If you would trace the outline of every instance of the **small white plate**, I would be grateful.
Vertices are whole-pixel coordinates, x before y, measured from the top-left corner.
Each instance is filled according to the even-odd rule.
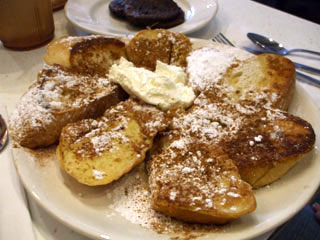
[[[82,30],[90,33],[97,34],[120,36],[125,36],[134,34],[140,30],[126,22],[113,17],[109,11],[109,7],[108,6],[111,0],[68,0],[68,1],[65,7],[65,13],[68,20],[74,25]],[[215,16],[218,9],[218,5],[216,0],[175,0],[176,2],[185,13],[185,22],[175,27],[169,29],[170,31],[179,32],[186,34],[197,30],[208,24]]]

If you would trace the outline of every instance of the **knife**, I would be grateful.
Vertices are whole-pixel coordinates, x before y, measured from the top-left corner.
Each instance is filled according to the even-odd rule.
[[[298,71],[296,71],[297,78],[303,82],[309,83],[315,86],[320,87],[320,80],[317,79],[307,75]],[[293,63],[297,69],[302,69],[311,73],[312,72],[320,75],[320,69],[315,68],[302,64],[294,62]],[[248,47],[244,47],[245,50],[256,55],[258,55],[264,53],[274,53],[270,51],[265,51],[253,49]]]

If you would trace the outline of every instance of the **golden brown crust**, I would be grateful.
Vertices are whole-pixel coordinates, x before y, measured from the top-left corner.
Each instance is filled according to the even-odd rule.
[[[173,44],[171,52],[170,60],[170,64],[182,67],[186,67],[187,65],[187,57],[190,53],[192,50],[192,45],[189,39],[184,35],[180,33],[172,33],[173,35],[174,41],[173,39]]]
[[[45,62],[50,65],[58,64],[70,70],[86,74],[105,76],[111,66],[115,61],[119,60],[121,56],[126,58],[125,49],[125,44],[118,39],[101,36],[89,36],[87,37],[63,37],[54,41],[47,46],[47,53],[44,57]]]
[[[71,51],[70,61],[72,66],[78,71],[89,74],[98,74],[102,76],[109,72],[109,69],[115,61],[120,59],[120,57],[126,57],[125,50],[125,44],[121,41],[117,39],[113,38],[104,38],[94,38],[91,40],[87,40],[79,42],[75,44]]]
[[[126,51],[128,59],[129,60],[134,63],[136,67],[143,67],[152,71],[155,69],[156,61],[158,60],[164,63],[169,64],[185,67],[186,65],[186,58],[191,50],[191,43],[189,39],[180,33],[176,33],[170,32],[166,30],[160,29],[156,29],[154,30],[142,30],[131,39],[126,48]]]
[[[295,88],[295,68],[292,62],[288,58],[273,54],[260,54],[262,55],[255,56],[234,66],[229,68],[223,80],[225,84],[232,88],[233,88],[232,97],[236,103],[242,100],[240,99],[248,100],[252,99],[252,96],[255,96],[255,93],[259,94],[264,93],[266,96],[266,100],[270,103],[270,107],[284,110],[288,110],[289,104],[291,101]]]
[[[265,70],[270,77],[273,78],[274,83],[272,85],[272,90],[279,94],[280,96],[276,102],[272,106],[272,107],[287,111],[295,90],[295,79],[296,77],[294,64],[287,58],[281,57],[278,55],[268,54],[266,58],[267,64],[268,67]],[[265,59],[265,55],[259,55],[259,58]],[[269,67],[269,71],[267,70]]]
[[[245,123],[236,136],[231,141],[224,143],[224,147],[229,156],[237,166],[242,177],[246,181],[256,188],[269,184],[280,178],[305,154],[312,150],[315,142],[315,134],[310,124],[303,120],[288,113],[283,112],[279,117],[275,117],[271,120],[264,120],[267,118],[262,113],[255,116]]]

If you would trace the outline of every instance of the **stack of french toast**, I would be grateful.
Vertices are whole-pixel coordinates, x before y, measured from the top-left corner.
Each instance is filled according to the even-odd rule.
[[[311,125],[306,121],[287,112],[295,88],[295,67],[289,59],[273,54],[264,54],[239,61],[236,56],[225,55],[217,44],[208,43],[205,47],[196,49],[188,38],[182,34],[160,29],[141,31],[131,39],[116,39],[102,36],[72,37],[60,38],[49,44],[47,53],[44,58],[46,64],[36,80],[22,97],[20,102],[10,119],[10,132],[13,139],[24,148],[41,148],[58,143],[57,155],[61,168],[81,183],[91,186],[107,184],[118,179],[140,163],[145,160],[153,209],[166,215],[189,222],[223,224],[252,212],[257,208],[253,189],[268,185],[280,178],[305,155],[312,150],[315,142],[315,134]],[[137,67],[154,71],[157,61],[183,68],[188,77],[188,85],[194,89],[196,97],[191,107],[171,109],[164,111],[155,106],[145,103],[135,96],[129,95],[118,85],[109,80],[109,69],[113,64],[117,64],[121,57],[131,62]],[[207,69],[216,64],[216,69]]]

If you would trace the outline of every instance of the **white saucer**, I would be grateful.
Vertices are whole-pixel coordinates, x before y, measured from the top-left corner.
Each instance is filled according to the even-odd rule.
[[[120,36],[126,36],[134,34],[140,30],[130,25],[126,22],[113,17],[110,13],[108,6],[111,0],[69,0],[65,6],[65,13],[68,20],[74,25],[82,30],[90,33],[97,34]],[[169,29],[170,31],[179,32],[186,34],[197,30],[208,24],[216,15],[218,8],[218,4],[216,0],[176,0],[177,3],[185,13],[185,22],[175,27]]]

